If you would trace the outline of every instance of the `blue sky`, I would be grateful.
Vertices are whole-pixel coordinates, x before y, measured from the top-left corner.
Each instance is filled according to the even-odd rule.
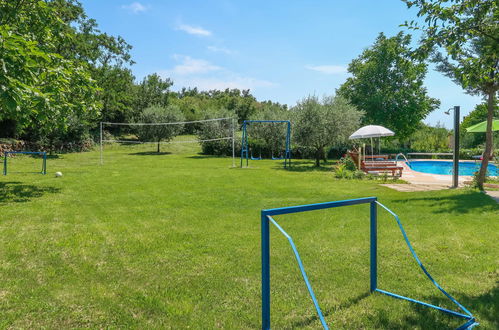
[[[332,94],[348,76],[346,69],[350,61],[373,43],[380,31],[391,37],[403,28],[398,26],[405,21],[414,19],[416,11],[407,9],[404,3],[398,0],[264,1],[207,1],[142,0],[138,1],[112,0],[82,0],[83,5],[89,17],[96,19],[102,31],[115,35],[120,35],[133,46],[132,55],[136,64],[130,68],[138,79],[155,72],[174,81],[174,89],[191,86],[202,89],[249,88],[259,100],[272,100],[292,106],[300,99],[310,94]],[[441,107],[428,116],[425,121],[431,124],[442,123],[449,129],[452,125],[452,118],[442,113],[453,105],[460,105],[462,115],[468,114],[482,99],[467,95],[448,78],[430,68],[426,81],[429,95],[441,100]]]

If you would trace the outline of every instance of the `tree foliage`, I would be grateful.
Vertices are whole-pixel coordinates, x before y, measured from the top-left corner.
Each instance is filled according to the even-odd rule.
[[[129,52],[131,48],[121,37],[111,36],[98,30],[95,20],[88,18],[79,2],[74,0],[56,0],[48,1],[26,0],[0,0],[0,108],[0,122],[7,123],[12,127],[12,136],[36,141],[47,140],[50,146],[55,140],[68,138],[80,140],[88,136],[88,131],[100,119],[108,120],[125,117],[131,108],[130,97],[134,79],[130,71],[122,68],[123,64],[132,64]],[[98,115],[101,108],[104,114],[102,118]]]
[[[450,138],[450,132],[444,127],[438,123],[435,127],[424,124],[421,124],[418,130],[410,136],[411,145],[412,149],[416,151],[423,152],[448,152],[450,148],[449,146]]]
[[[417,16],[424,19],[423,23],[411,21],[403,24],[411,29],[420,30],[424,33],[415,55],[420,58],[429,57],[438,64],[437,68],[446,75],[462,86],[467,93],[485,96],[487,100],[487,127],[485,148],[484,155],[492,155],[493,138],[492,131],[492,123],[497,94],[499,87],[499,8],[499,2],[495,0],[431,0],[403,0],[409,8],[416,7],[418,11]],[[488,163],[488,157],[484,157],[478,176],[478,188],[483,189]]]
[[[260,149],[267,149],[270,157],[284,157],[284,153],[286,148],[287,124],[285,123],[251,123],[248,128],[250,138],[254,144],[258,145]],[[277,104],[270,102],[264,102],[258,112],[250,119],[255,120],[290,120],[290,112],[284,109]]]
[[[293,130],[293,140],[300,145],[314,150],[316,162],[316,166],[320,166],[320,159],[326,160],[325,147],[346,143],[349,135],[359,127],[364,112],[358,110],[344,98],[339,96],[329,96],[325,97],[321,100],[315,96],[309,96],[299,102],[296,106],[292,108]]]
[[[194,130],[197,137],[201,144],[202,152],[205,154],[223,156],[223,155],[232,156],[232,139],[227,139],[232,136],[237,129],[237,121],[227,109],[209,109],[204,112],[204,116],[200,119],[229,118],[224,120],[211,121],[200,123]]]
[[[485,133],[467,133],[466,128],[487,120],[488,111],[486,103],[476,105],[474,110],[464,117],[462,122],[460,125],[460,129],[461,139],[463,147],[468,148],[475,148],[480,145],[484,145],[486,137],[485,138]],[[494,112],[494,117],[499,117],[499,108],[496,100],[496,104]]]
[[[137,126],[137,135],[141,141],[157,141],[157,152],[160,153],[160,145],[162,141],[167,142],[172,140],[176,136],[182,132],[183,128],[183,124],[176,124],[172,125],[151,125]],[[169,123],[180,122],[184,120],[184,116],[178,107],[171,105],[166,107],[158,105],[154,105],[143,110],[140,118],[140,122],[145,123]]]
[[[92,120],[98,113],[99,103],[96,97],[97,86],[91,76],[87,63],[74,58],[66,58],[55,51],[58,44],[71,41],[75,35],[64,33],[66,26],[53,6],[42,1],[17,1],[0,1],[0,80],[0,121],[6,120],[15,124],[17,133],[32,132],[39,136],[51,136],[57,132],[66,133],[72,118],[77,118],[83,122]]]
[[[394,131],[398,137],[406,137],[413,133],[421,121],[441,103],[436,99],[429,97],[423,83],[427,70],[426,63],[412,59],[409,45],[412,37],[400,33],[393,37],[388,38],[381,32],[373,45],[350,63],[348,70],[352,75],[339,89],[338,93],[346,98],[359,109],[365,112],[362,124],[372,124],[384,126]]]
[[[145,77],[140,84],[136,87],[135,106],[135,110],[139,112],[153,105],[157,105],[165,107],[168,106],[169,90],[173,83],[170,79],[162,79],[158,74],[154,73]]]

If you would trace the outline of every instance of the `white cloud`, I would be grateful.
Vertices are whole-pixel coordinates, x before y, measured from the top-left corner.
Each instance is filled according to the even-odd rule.
[[[181,75],[202,74],[222,69],[218,66],[214,65],[207,61],[202,59],[195,59],[188,56],[178,55],[174,55],[173,58],[178,61],[182,62],[169,71],[173,74]]]
[[[189,87],[196,87],[200,90],[207,90],[218,89],[222,90],[228,88],[249,89],[274,87],[276,84],[266,80],[242,76],[224,68],[220,67],[202,59],[195,59],[188,56],[178,55],[174,55],[173,58],[180,63],[174,66],[172,69],[160,71],[157,73],[164,78],[170,78],[174,81],[176,88]]]
[[[176,30],[180,30],[192,35],[202,36],[204,37],[211,36],[212,34],[212,32],[201,27],[197,27],[185,24],[179,24],[176,28]]]
[[[339,65],[320,65],[316,66],[310,65],[308,65],[304,68],[311,70],[319,72],[326,74],[340,74],[347,73],[347,67]]]
[[[257,88],[263,87],[267,88],[276,86],[276,84],[269,81],[257,79],[249,77],[245,77],[234,75],[230,75],[225,77],[215,77],[211,78],[201,77],[194,77],[187,79],[180,79],[174,80],[175,85],[179,87],[196,87],[201,90],[210,90],[214,89],[223,90],[227,88],[234,89],[249,89],[253,90]]]
[[[268,88],[277,86],[276,84],[269,81],[235,75],[226,75],[219,77],[201,77],[197,76],[187,77],[186,76],[180,77],[172,77],[168,75],[164,75],[164,72],[159,72],[159,75],[165,78],[168,77],[173,79],[175,86],[179,89],[183,87],[196,87],[200,90],[210,90],[214,89],[223,90],[227,88],[234,89],[234,88],[241,89],[249,89],[254,90],[257,88]]]
[[[149,6],[144,5],[139,2],[134,2],[128,5],[122,5],[121,8],[124,9],[125,9],[135,14],[136,14],[147,11],[149,8]]]
[[[233,54],[236,52],[234,51],[224,47],[210,46],[208,46],[207,49],[213,52],[223,53],[229,55]]]

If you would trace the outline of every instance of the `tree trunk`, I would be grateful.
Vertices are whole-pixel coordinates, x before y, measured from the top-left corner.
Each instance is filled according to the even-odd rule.
[[[320,161],[325,158],[324,155],[324,151],[323,147],[320,147],[316,149],[316,158],[315,165],[318,167],[320,167]]]
[[[157,153],[160,153],[160,140],[158,140],[157,149]]]
[[[487,117],[486,140],[485,146],[485,150],[483,154],[482,161],[477,180],[477,185],[480,190],[484,190],[483,185],[485,181],[486,175],[489,159],[492,155],[493,138],[492,129],[493,116],[494,112],[495,104],[495,95],[496,91],[490,91],[488,94],[487,106],[488,110]]]

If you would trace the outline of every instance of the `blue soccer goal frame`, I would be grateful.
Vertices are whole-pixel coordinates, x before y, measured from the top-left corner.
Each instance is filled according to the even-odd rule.
[[[249,148],[247,127],[252,123],[287,123],[285,147],[284,162],[285,169],[291,165],[291,145],[290,147],[291,139],[291,122],[287,120],[244,120],[242,127],[241,162],[240,167],[243,167],[243,159],[246,159],[246,167],[248,167],[250,155],[249,154]],[[253,159],[257,159],[252,156],[251,157]],[[273,158],[276,159],[283,159],[281,158]]]
[[[324,329],[329,329],[304,268],[303,264],[297,249],[291,237],[277,222],[273,217],[279,215],[290,214],[346,206],[362,204],[370,204],[370,293],[376,292],[396,298],[405,300],[425,306],[465,319],[465,323],[456,329],[470,329],[477,325],[476,319],[469,311],[447,292],[436,282],[423,265],[414,250],[409,240],[398,216],[392,211],[382,204],[378,202],[376,197],[368,197],[362,198],[296,206],[261,210],[261,230],[262,294],[262,329],[270,329],[271,320],[270,309],[270,224],[272,223],[287,239],[292,249],[302,276],[321,323]],[[460,309],[463,313],[454,311],[393,293],[378,288],[377,281],[377,207],[378,205],[384,209],[394,217],[397,223],[407,245],[412,255],[424,273],[435,286]]]
[[[46,174],[47,165],[47,156],[46,152],[40,152],[20,151],[5,151],[4,154],[4,160],[3,175],[7,175],[8,169],[8,155],[11,154],[24,154],[37,155],[41,155],[42,157],[42,166],[41,171],[40,173],[44,175]]]

